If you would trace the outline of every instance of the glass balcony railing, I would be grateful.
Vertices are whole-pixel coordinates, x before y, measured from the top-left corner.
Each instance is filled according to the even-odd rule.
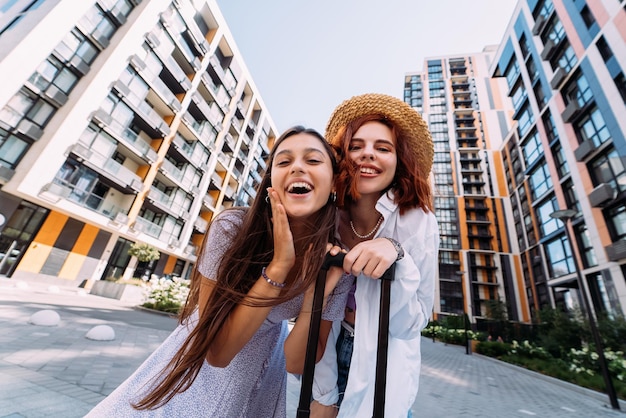
[[[103,215],[113,220],[119,213],[126,214],[126,210],[107,201],[102,197],[88,192],[77,187],[73,184],[67,182],[61,179],[55,178],[53,182],[44,186],[46,192],[71,201],[83,207]]]
[[[162,227],[141,217],[137,217],[133,226],[133,229],[144,233],[155,238],[159,238],[162,230]]]
[[[120,140],[129,148],[134,151],[139,155],[146,158],[148,161],[152,162],[156,161],[157,155],[155,150],[135,132],[124,126],[116,120],[111,120],[108,125],[109,130],[115,135],[116,139]],[[104,112],[102,109],[97,112]]]
[[[153,187],[151,187],[148,194],[148,198],[157,206],[164,211],[173,215],[176,217],[180,217],[184,219],[188,219],[188,210],[181,205],[183,204],[177,201],[176,196],[168,195]]]
[[[82,144],[78,143],[70,147],[70,152],[80,157],[85,161],[89,163],[88,165],[95,171],[106,175],[106,177],[111,178],[124,187],[130,187],[136,191],[140,191],[143,185],[141,178],[127,168],[108,157],[95,152]]]

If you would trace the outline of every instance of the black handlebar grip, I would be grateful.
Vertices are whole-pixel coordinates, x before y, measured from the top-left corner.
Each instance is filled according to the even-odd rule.
[[[327,253],[322,264],[321,269],[327,271],[330,267],[334,266],[341,267],[343,264],[344,259],[346,254],[342,252],[341,252],[336,255],[334,255],[334,256],[329,253]]]

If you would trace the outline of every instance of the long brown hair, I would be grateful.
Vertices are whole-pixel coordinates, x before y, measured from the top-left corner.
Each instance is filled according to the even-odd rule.
[[[409,147],[409,141],[404,140],[400,131],[393,122],[382,115],[370,114],[355,119],[340,129],[334,137],[328,139],[338,155],[339,172],[336,178],[335,184],[337,195],[337,206],[343,208],[349,203],[357,200],[361,197],[358,191],[359,167],[349,156],[349,146],[354,135],[366,122],[379,122],[390,128],[396,140],[397,166],[393,181],[389,188],[393,190],[395,203],[400,207],[400,214],[403,214],[406,210],[419,207],[426,212],[433,212],[433,201],[431,188],[428,179],[418,165],[416,155]]]
[[[270,204],[265,201],[266,190],[271,184],[271,169],[277,147],[287,138],[300,133],[310,134],[320,139],[329,154],[334,174],[338,171],[334,152],[322,135],[312,129],[296,126],[283,133],[275,142],[268,160],[268,167],[257,190],[257,196],[249,209],[237,208],[227,209],[245,211],[242,224],[229,239],[232,243],[219,263],[215,285],[207,304],[196,325],[181,347],[161,373],[156,377],[165,376],[145,397],[133,405],[137,409],[154,409],[170,401],[175,395],[188,389],[199,373],[210,347],[219,331],[234,308],[242,302],[250,306],[275,306],[304,292],[314,281],[321,266],[328,242],[333,242],[336,207],[331,199],[309,220],[309,233],[302,237],[294,237],[297,261],[295,266],[298,270],[296,277],[303,277],[303,281],[288,283],[281,295],[275,298],[244,300],[248,292],[261,275],[261,269],[271,261],[273,254],[273,233]],[[201,280],[207,280],[200,274],[196,265],[192,273],[189,295],[180,316],[180,323],[184,323],[198,307]],[[204,241],[198,259],[202,258],[207,245]],[[219,216],[215,222],[229,222]]]

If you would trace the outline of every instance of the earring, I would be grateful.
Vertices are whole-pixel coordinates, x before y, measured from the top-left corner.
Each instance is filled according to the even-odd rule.
[[[270,202],[270,200],[269,195],[266,195],[264,199],[267,204],[271,203]]]
[[[334,192],[331,192],[329,199],[332,202],[336,202],[337,196],[337,195],[336,191],[332,191]]]

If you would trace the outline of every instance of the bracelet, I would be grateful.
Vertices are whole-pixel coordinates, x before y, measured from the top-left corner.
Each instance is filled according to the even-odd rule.
[[[266,274],[266,267],[263,267],[262,270],[262,276],[266,281],[266,282],[275,287],[282,288],[286,287],[285,286],[285,283],[282,283],[274,281]]]

